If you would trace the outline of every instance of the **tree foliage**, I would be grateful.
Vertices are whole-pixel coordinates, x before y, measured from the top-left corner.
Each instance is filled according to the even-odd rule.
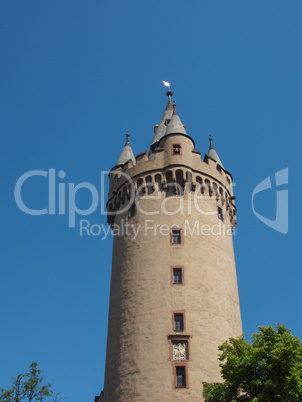
[[[13,382],[11,387],[7,390],[2,388],[0,395],[0,402],[18,402],[26,399],[30,402],[35,401],[42,401],[47,400],[50,402],[58,401],[58,395],[53,397],[53,392],[51,389],[51,384],[43,384],[44,376],[41,375],[41,371],[38,367],[37,363],[33,362],[29,367],[29,371],[24,374],[19,374],[17,377],[13,378]]]
[[[242,401],[265,402],[293,402],[302,401],[302,348],[300,340],[292,335],[290,330],[286,329],[285,326],[279,324],[274,328],[270,325],[267,327],[259,326],[259,333],[252,334],[252,345],[245,340],[244,335],[235,339],[231,338],[218,348],[220,352],[219,357],[223,383],[209,383],[203,382],[203,395],[206,402],[221,402]]]

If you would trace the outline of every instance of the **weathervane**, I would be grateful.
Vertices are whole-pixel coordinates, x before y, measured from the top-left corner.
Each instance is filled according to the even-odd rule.
[[[162,81],[164,85],[168,87],[169,88],[169,92],[171,88],[171,84],[169,82],[163,81]]]
[[[174,94],[171,92],[171,86],[170,82],[164,81],[162,81],[164,85],[168,87],[169,89],[167,93],[166,93],[168,97],[170,97]]]

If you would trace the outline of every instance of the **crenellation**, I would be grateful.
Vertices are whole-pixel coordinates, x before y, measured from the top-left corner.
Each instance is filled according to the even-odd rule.
[[[236,224],[234,217],[235,206],[233,202],[234,197],[228,191],[220,182],[218,186],[217,181],[212,181],[208,178],[203,176],[200,171],[198,175],[191,171],[186,169],[179,169],[179,167],[171,167],[159,172],[147,172],[135,178],[131,185],[131,180],[124,181],[118,191],[113,189],[112,196],[108,201],[108,213],[111,217],[111,224],[116,222],[111,216],[116,213],[121,209],[130,208],[145,197],[156,197],[156,199],[162,201],[168,197],[182,197],[186,200],[191,199],[194,201],[194,197],[198,197],[198,205],[202,208],[202,203],[210,199],[216,205],[221,207],[225,212],[229,210],[230,222]]]
[[[220,172],[217,171],[215,162],[213,161],[203,162],[199,157],[197,162],[195,159],[192,166],[181,163],[165,164],[165,161],[162,155],[156,155],[160,157],[153,160],[141,160],[137,162],[136,166],[131,165],[126,169],[121,171],[117,168],[112,181],[112,173],[110,176],[110,181],[109,200],[114,191],[119,191],[120,187],[123,186],[126,180],[133,180],[143,175],[150,175],[154,177],[155,174],[159,172],[165,172],[170,167],[173,176],[175,172],[176,167],[182,169],[184,173],[185,178],[188,170],[193,178],[199,175],[208,176],[209,180],[218,182],[220,186],[227,189],[228,192],[232,195],[233,193],[231,181],[228,173],[228,176],[224,171]],[[215,168],[212,167],[215,164]],[[174,176],[173,180],[175,180]]]
[[[183,196],[187,197],[189,193],[193,192],[199,195],[199,193],[204,197],[214,197],[219,205],[226,208],[226,212],[231,207],[235,207],[234,202],[235,198],[232,194],[232,190],[230,186],[226,186],[226,182],[218,181],[219,176],[215,178],[207,176],[202,171],[196,172],[184,166],[170,166],[161,170],[146,170],[138,166],[131,166],[131,170],[128,171],[126,175],[121,174],[120,169],[115,173],[111,182],[109,194],[108,205],[109,214],[112,214],[112,200],[114,203],[114,211],[116,212],[127,204],[129,209],[134,201],[129,198],[142,197],[146,195],[150,196],[155,192],[157,197],[159,192],[164,192],[163,197]],[[136,171],[141,173],[135,176]],[[133,190],[135,195],[131,196]]]

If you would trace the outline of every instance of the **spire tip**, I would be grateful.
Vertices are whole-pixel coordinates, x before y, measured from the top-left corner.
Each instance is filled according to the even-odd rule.
[[[209,134],[210,148],[211,149],[213,149],[214,148],[212,142],[213,138],[212,138],[211,134]]]

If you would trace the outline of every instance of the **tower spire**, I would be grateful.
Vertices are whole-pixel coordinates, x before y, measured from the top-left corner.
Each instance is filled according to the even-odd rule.
[[[172,100],[171,98],[173,94],[169,87],[169,89],[166,94],[168,97],[168,101],[160,122],[156,129],[154,137],[152,141],[151,146],[155,144],[166,134],[167,126],[168,122],[171,120],[173,112],[173,107]]]
[[[136,163],[136,161],[131,147],[129,139],[130,135],[128,131],[127,132],[126,137],[126,141],[123,149],[121,154],[119,158],[116,166],[120,166],[123,165],[130,160],[134,166]]]
[[[172,100],[171,98],[173,94],[169,86],[169,89],[166,94],[168,96],[168,100],[167,105],[160,122],[158,126],[155,126],[155,134],[153,140],[151,144],[151,148],[155,146],[155,144],[159,142],[165,135],[172,134],[187,134],[185,129],[176,111],[176,103],[172,104]]]

